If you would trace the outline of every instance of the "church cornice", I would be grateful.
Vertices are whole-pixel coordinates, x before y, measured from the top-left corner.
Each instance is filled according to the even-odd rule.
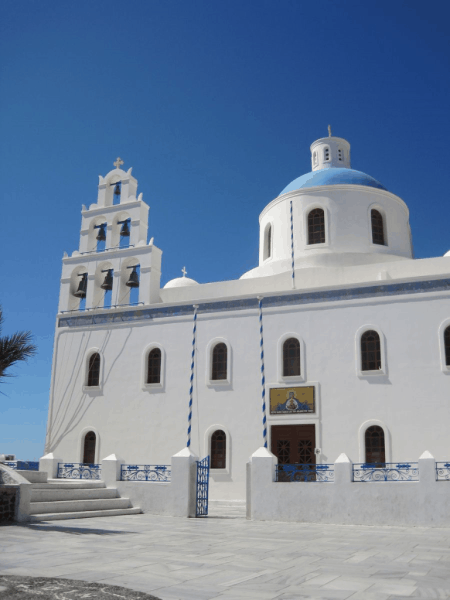
[[[358,300],[380,299],[405,295],[450,292],[450,277],[445,279],[408,281],[389,284],[360,286],[351,288],[339,288],[307,292],[278,294],[264,297],[263,302],[263,309],[301,306],[332,302]],[[167,306],[154,306],[150,308],[118,310],[118,309],[86,314],[77,314],[58,318],[58,327],[86,327],[126,322],[150,322],[157,319],[174,317],[191,316],[194,310],[193,303]],[[209,302],[197,302],[198,308],[197,315],[243,310],[258,309],[258,297],[239,298]]]

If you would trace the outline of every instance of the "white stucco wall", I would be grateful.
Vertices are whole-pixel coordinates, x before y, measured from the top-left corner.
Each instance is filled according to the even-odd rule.
[[[428,452],[423,453],[428,458],[414,456],[414,462],[418,463],[419,481],[352,482],[352,464],[345,455],[341,455],[334,465],[330,465],[334,470],[335,482],[274,482],[276,458],[262,447],[253,454],[250,461],[248,495],[249,499],[248,518],[255,520],[265,520],[341,524],[443,527],[450,527],[450,506],[448,502],[450,491],[450,481],[436,481],[435,460]]]
[[[316,385],[317,410],[315,415],[268,416],[269,434],[271,425],[313,423],[316,427],[316,446],[322,449],[321,462],[328,462],[343,451],[354,461],[364,460],[360,429],[363,424],[375,420],[384,424],[391,450],[387,460],[411,460],[425,447],[439,460],[450,459],[450,446],[448,442],[450,372],[443,367],[438,333],[443,322],[450,318],[449,291],[357,300],[344,300],[264,309],[264,334],[266,389],[286,383],[280,375],[280,340],[287,334],[297,334],[304,344],[304,371],[298,385]],[[192,332],[192,316],[173,316],[144,321],[57,329],[55,347],[47,448],[66,461],[82,461],[82,434],[91,428],[98,431],[99,458],[115,452],[128,463],[165,464],[186,440]],[[207,433],[214,424],[228,432],[229,461],[226,472],[211,474],[211,498],[243,498],[245,494],[245,462],[262,439],[259,337],[258,313],[256,309],[198,314],[193,419],[192,448],[201,458],[208,453]],[[385,338],[385,372],[368,375],[359,373],[355,337],[363,326],[378,328]],[[210,341],[224,338],[231,348],[230,383],[214,384],[209,381]],[[142,389],[143,352],[152,344],[158,344],[166,352],[162,387]],[[101,384],[98,390],[83,389],[86,353],[92,348],[98,348],[102,357]]]

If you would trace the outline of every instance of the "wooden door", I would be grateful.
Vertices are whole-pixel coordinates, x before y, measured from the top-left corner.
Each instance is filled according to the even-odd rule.
[[[315,447],[315,425],[275,425],[271,427],[271,451],[278,459],[278,464],[316,464],[316,459],[314,451]]]
[[[84,442],[83,464],[94,464],[95,462],[96,434],[91,431],[86,434]]]

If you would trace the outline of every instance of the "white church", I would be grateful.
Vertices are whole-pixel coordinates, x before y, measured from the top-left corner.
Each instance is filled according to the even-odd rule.
[[[370,176],[351,168],[349,142],[330,135],[311,144],[311,171],[290,182],[264,209],[259,216],[259,265],[236,280],[200,284],[184,275],[160,287],[162,250],[148,240],[148,206],[137,192],[137,180],[116,161],[115,168],[99,181],[97,203],[83,207],[79,249],[64,257],[54,347],[46,451],[68,462],[97,463],[113,453],[127,464],[169,464],[171,457],[187,445],[189,404],[191,400],[190,447],[200,458],[210,455],[210,498],[243,500],[246,489],[246,461],[265,442],[281,464],[330,464],[342,453],[359,463],[414,461],[427,449],[438,461],[450,458],[450,257],[414,260],[408,208],[404,201]],[[193,361],[193,318],[196,326]]]

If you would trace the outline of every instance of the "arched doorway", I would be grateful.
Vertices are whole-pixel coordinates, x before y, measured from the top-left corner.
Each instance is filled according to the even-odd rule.
[[[94,464],[95,462],[96,439],[96,435],[92,430],[86,433],[84,440],[83,461],[84,464]]]

